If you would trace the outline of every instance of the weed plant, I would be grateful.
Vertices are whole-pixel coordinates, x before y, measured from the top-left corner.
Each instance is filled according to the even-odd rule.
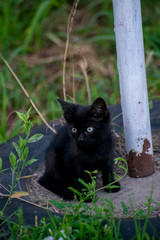
[[[29,121],[30,112],[30,108],[25,115],[25,113],[23,113],[17,112],[17,114],[22,121],[24,122],[25,138],[19,137],[19,145],[13,141],[13,145],[15,149],[16,153],[16,155],[11,151],[9,158],[11,166],[11,170],[12,176],[11,186],[8,198],[3,208],[0,212],[0,221],[4,214],[7,206],[11,199],[12,198],[16,197],[20,197],[25,195],[28,193],[22,192],[14,193],[14,191],[18,181],[21,177],[22,173],[24,169],[25,168],[30,165],[37,161],[39,159],[31,159],[29,160],[27,159],[29,151],[27,144],[33,143],[41,139],[44,136],[41,134],[36,134],[30,137],[30,130],[32,126],[32,124],[30,120]],[[0,157],[0,174],[2,174],[4,170],[2,168],[2,160]],[[1,224],[0,222],[0,227],[4,224],[3,220]],[[4,185],[0,186],[3,187],[3,186]]]

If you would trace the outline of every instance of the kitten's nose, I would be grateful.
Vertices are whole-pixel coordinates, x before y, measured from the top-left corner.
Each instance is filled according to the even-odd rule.
[[[81,144],[85,143],[84,142],[84,137],[82,133],[81,133],[78,138],[78,142]]]

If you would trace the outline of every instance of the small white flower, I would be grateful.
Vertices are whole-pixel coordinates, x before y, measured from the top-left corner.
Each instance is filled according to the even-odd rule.
[[[43,239],[44,240],[53,240],[55,239],[51,236],[49,236]]]

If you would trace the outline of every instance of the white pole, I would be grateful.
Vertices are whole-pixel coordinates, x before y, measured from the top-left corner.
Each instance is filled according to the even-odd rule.
[[[117,57],[117,61],[119,76],[121,99],[121,103],[123,115],[124,132],[125,136],[126,148],[128,156],[129,171],[129,175],[133,177],[143,177],[148,176],[154,173],[154,169],[152,145],[150,121],[148,102],[145,65],[143,39],[142,29],[141,12],[140,0],[113,0],[115,34],[116,38]]]

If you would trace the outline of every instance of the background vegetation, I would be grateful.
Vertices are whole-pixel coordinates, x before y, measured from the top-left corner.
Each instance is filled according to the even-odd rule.
[[[62,90],[62,72],[63,60],[66,38],[67,21],[73,1],[61,0],[43,0],[35,1],[13,0],[8,0],[4,1],[0,1],[0,50],[2,54],[9,63],[29,93],[31,97],[47,120],[55,119],[61,116],[61,110],[57,100],[57,96],[63,97]],[[74,20],[66,66],[67,100],[72,100],[75,90],[75,98],[77,103],[87,104],[88,100],[85,79],[85,71],[89,80],[90,91],[92,100],[99,96],[103,97],[109,105],[120,103],[120,99],[117,68],[116,63],[116,51],[114,31],[114,24],[112,6],[112,1],[99,0],[99,1],[80,0]],[[160,99],[160,3],[158,0],[152,1],[146,0],[142,0],[142,8],[144,39],[149,99]],[[27,111],[30,105],[29,101],[23,94],[19,86],[2,61],[0,61],[0,143],[2,143],[19,132],[20,123],[16,116],[15,111]],[[34,115],[34,111],[32,112],[35,124],[40,124],[41,122],[38,116]]]

